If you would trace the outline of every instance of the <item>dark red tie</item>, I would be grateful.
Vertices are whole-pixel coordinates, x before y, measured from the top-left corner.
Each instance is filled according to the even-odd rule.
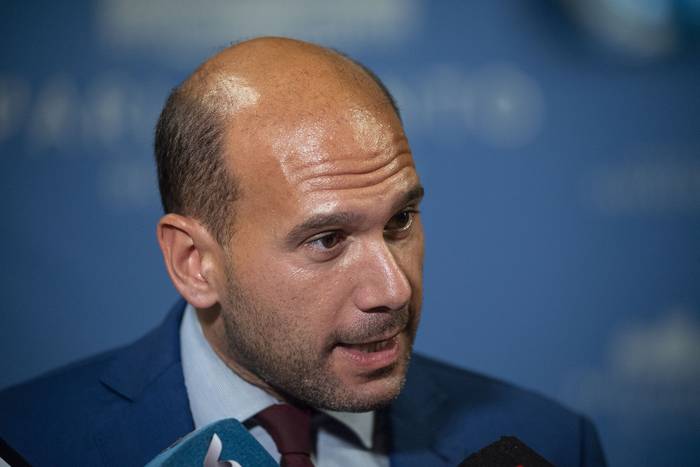
[[[276,404],[258,413],[254,418],[272,437],[281,455],[280,467],[313,467],[310,457],[312,449],[311,428],[311,412],[297,408],[288,404]]]

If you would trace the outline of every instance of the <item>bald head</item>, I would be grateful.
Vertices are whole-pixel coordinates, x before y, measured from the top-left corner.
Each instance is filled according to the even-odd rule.
[[[311,115],[321,118],[327,117],[332,110],[349,102],[360,103],[367,108],[389,106],[399,117],[395,102],[381,81],[367,68],[338,52],[309,43],[285,38],[258,38],[228,47],[205,62],[185,81],[171,92],[157,124],[155,150],[162,203],[166,213],[172,212],[193,217],[201,221],[222,245],[229,236],[233,214],[232,207],[240,192],[235,165],[227,164],[225,156],[237,154],[237,145],[256,143],[240,140],[254,134],[253,129],[284,126]]]
[[[301,108],[309,108],[317,103],[328,103],[338,99],[365,95],[378,103],[389,104],[396,109],[395,102],[381,82],[369,69],[339,52],[313,44],[287,38],[265,37],[239,43],[223,50],[200,66],[182,86],[184,91],[201,99],[213,112],[221,112],[230,116],[255,104],[259,104],[256,111],[268,111],[280,117],[284,110],[295,111]]]

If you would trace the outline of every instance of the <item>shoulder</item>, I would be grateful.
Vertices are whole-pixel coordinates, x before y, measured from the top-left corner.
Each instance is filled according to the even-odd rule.
[[[114,358],[120,349],[107,351],[54,370],[26,382],[7,388],[0,392],[0,404],[3,414],[18,414],[30,415],[42,413],[46,415],[69,407],[90,405],[94,394],[102,393],[105,389],[99,382],[99,376]],[[14,417],[9,416],[2,419],[2,427]]]
[[[416,354],[412,360],[405,390],[404,409],[421,401],[426,405],[437,399],[432,417],[433,429],[441,436],[452,439],[454,443],[469,447],[465,452],[473,452],[507,435],[516,436],[556,465],[605,465],[596,430],[587,418],[552,399],[537,393],[497,379]]]
[[[422,355],[414,355],[409,373],[409,380],[418,384],[424,383],[429,381],[433,391],[439,391],[446,395],[449,405],[465,406],[467,408],[487,407],[494,409],[501,406],[506,407],[511,411],[515,409],[529,411],[534,410],[558,418],[568,419],[579,417],[576,413],[550,398],[496,378],[465,369]]]
[[[190,426],[186,397],[179,356],[179,324],[184,306],[178,302],[161,325],[133,343],[74,363],[0,392],[0,437],[32,463],[39,465],[101,465],[106,452],[109,458],[114,458],[113,452],[121,450],[120,455],[149,459],[152,450],[165,447]],[[133,443],[138,438],[148,448],[125,450],[116,445]],[[146,442],[153,438],[152,447]],[[162,434],[165,439],[155,439]]]
[[[27,382],[11,387],[0,392],[0,436],[18,451],[26,455],[39,449],[37,445],[50,445],[72,450],[78,448],[85,451],[84,456],[89,457],[92,444],[87,427],[92,425],[103,404],[113,397],[99,381],[99,376],[114,358],[117,350],[103,353],[58,369]]]

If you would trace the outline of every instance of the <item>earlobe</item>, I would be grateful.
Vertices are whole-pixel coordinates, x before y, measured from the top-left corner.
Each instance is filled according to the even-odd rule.
[[[162,217],[157,225],[157,236],[167,271],[175,287],[182,296],[195,307],[200,309],[212,307],[219,301],[215,262],[217,244],[208,232],[206,228],[193,219],[185,216],[170,213]]]

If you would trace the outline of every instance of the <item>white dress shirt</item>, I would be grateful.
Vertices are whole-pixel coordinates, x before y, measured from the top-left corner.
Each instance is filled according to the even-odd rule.
[[[234,418],[244,423],[260,411],[279,401],[261,389],[243,380],[226,365],[211,348],[203,333],[194,308],[188,304],[185,310],[180,329],[181,355],[184,379],[195,429],[225,418]],[[311,457],[316,467],[389,467],[389,459],[374,443],[375,412],[354,413],[322,411],[349,429],[356,437],[339,434],[344,430],[333,429],[333,422],[319,424],[315,451]],[[270,435],[258,424],[249,429],[251,434],[279,463],[280,456]]]

